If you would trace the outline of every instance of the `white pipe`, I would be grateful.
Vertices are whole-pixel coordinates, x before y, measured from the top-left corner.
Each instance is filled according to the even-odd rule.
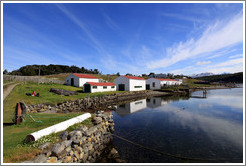
[[[31,141],[35,141],[44,136],[47,135],[54,133],[55,133],[66,130],[69,127],[77,123],[79,123],[85,120],[86,119],[91,117],[91,115],[90,113],[86,113],[84,114],[71,119],[65,121],[54,125],[43,129],[36,132],[32,133],[28,135],[27,134],[26,141],[30,142]]]

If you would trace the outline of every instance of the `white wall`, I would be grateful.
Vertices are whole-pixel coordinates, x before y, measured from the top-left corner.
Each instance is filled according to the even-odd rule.
[[[103,89],[103,86],[97,86],[97,89],[93,89],[93,86],[91,86],[91,93],[100,92],[112,91],[116,91],[116,86],[113,87],[115,88],[111,88],[111,86],[107,86],[107,89]]]
[[[146,90],[146,81],[144,80],[140,80],[130,79],[130,91],[137,91]],[[135,88],[135,86],[143,86],[140,88]]]
[[[82,87],[86,82],[99,82],[99,79],[94,79],[84,78],[80,78],[79,81],[80,83],[79,84],[80,86],[78,87]]]
[[[116,85],[116,89],[119,90],[119,86],[117,85],[122,84],[126,85],[125,86],[125,91],[129,91],[129,79],[123,76],[120,76],[115,79],[114,80],[114,84]]]
[[[161,87],[161,81],[157,79],[151,78],[150,78],[146,80],[146,84],[149,84],[150,85],[150,89],[160,89]],[[155,87],[153,87],[153,81],[155,83]]]
[[[84,78],[80,78],[72,74],[67,77],[66,78],[65,82],[67,85],[71,85],[71,78],[74,78],[74,86],[78,87],[82,87],[86,82],[99,82],[99,79],[94,79]]]

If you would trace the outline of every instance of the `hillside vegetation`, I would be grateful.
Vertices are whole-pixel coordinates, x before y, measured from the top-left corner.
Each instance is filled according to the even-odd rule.
[[[202,80],[212,82],[220,82],[218,81],[228,82],[243,83],[243,72],[239,72],[239,73],[230,74],[222,75],[217,75],[209,76],[199,77],[195,79]]]

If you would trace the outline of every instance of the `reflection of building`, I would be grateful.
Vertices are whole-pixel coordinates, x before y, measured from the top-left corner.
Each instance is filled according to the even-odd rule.
[[[124,104],[118,105],[116,110],[115,112],[119,115],[125,115],[133,113],[141,110],[147,107],[146,100],[147,99],[143,99],[141,100],[140,100]]]
[[[167,102],[169,101],[167,101],[160,97],[153,97],[145,100],[147,100],[147,107],[152,108],[156,108],[169,103]]]

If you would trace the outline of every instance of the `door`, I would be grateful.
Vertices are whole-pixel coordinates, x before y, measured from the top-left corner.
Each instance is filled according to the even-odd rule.
[[[71,86],[74,86],[74,78],[71,78]]]
[[[90,93],[91,91],[91,86],[88,84],[84,84],[84,92],[86,93]]]
[[[119,91],[125,91],[125,84],[119,84],[118,87]]]
[[[150,90],[150,84],[146,84],[146,90]]]

